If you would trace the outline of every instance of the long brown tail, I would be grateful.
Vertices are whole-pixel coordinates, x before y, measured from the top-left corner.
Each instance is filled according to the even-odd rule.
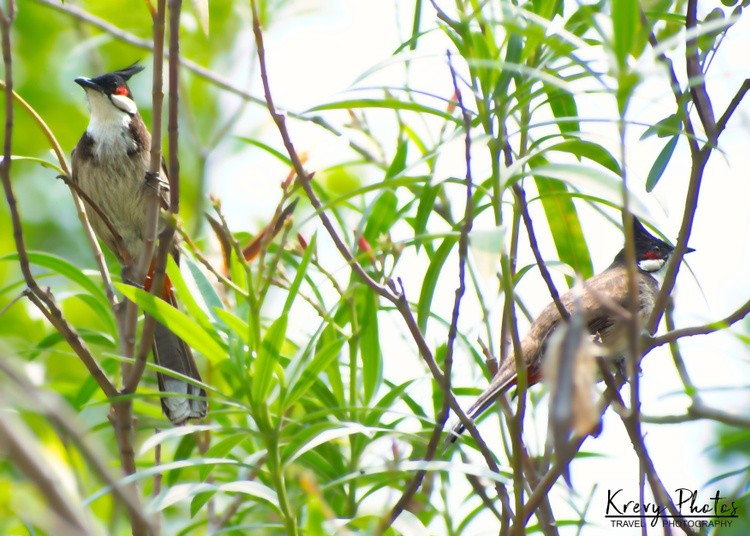
[[[502,367],[493,378],[489,387],[483,392],[466,412],[467,416],[473,421],[475,420],[490,407],[497,400],[500,395],[506,391],[516,383],[517,375],[514,367]],[[448,444],[455,443],[465,429],[464,425],[459,422],[452,429],[447,439]]]
[[[517,376],[515,360],[513,356],[509,356],[504,362],[493,378],[489,386],[476,400],[466,412],[467,416],[474,421],[495,403],[498,398],[509,389],[515,385],[517,381]],[[463,424],[458,423],[452,429],[446,441],[447,445],[455,443],[460,435],[464,432],[465,428]],[[537,367],[531,367],[528,371],[527,381],[529,386],[538,383],[541,379],[541,373]]]
[[[205,417],[207,410],[206,393],[204,389],[190,384],[180,379],[157,373],[158,382],[160,391],[166,395],[161,397],[161,402],[164,413],[174,425],[184,424],[188,419],[199,419]],[[154,360],[156,364],[197,381],[202,381],[201,377],[189,346],[166,327],[157,322],[155,329],[153,349]],[[161,297],[177,309],[177,303],[171,287],[171,282],[166,277]],[[144,286],[149,290],[151,273]]]
[[[190,419],[199,419],[205,416],[207,411],[206,393],[204,389],[190,384],[180,379],[158,373],[159,388],[162,393],[176,393],[161,398],[162,407],[165,414],[173,424],[178,425],[183,423]],[[153,351],[155,361],[158,365],[198,381],[202,381],[189,346],[163,325],[156,323]],[[171,294],[165,298],[172,305],[176,307],[175,297]]]

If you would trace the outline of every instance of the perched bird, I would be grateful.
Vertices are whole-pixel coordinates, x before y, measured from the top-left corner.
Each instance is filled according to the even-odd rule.
[[[135,64],[126,68],[92,78],[77,77],[74,81],[85,90],[90,112],[90,123],[72,153],[72,179],[82,193],[88,209],[90,222],[97,236],[116,256],[125,270],[137,259],[142,248],[146,217],[147,184],[146,175],[149,168],[151,136],[139,113],[127,82],[133,75],[143,70],[142,66]],[[173,424],[181,424],[190,419],[198,419],[205,416],[207,409],[205,390],[169,376],[158,374],[159,389],[164,393],[176,393],[161,398],[163,411]],[[153,353],[155,362],[161,366],[198,381],[202,381],[190,348],[179,337],[157,322],[154,338]],[[169,186],[166,173],[162,168],[159,178],[161,185],[161,205],[164,210],[169,208]],[[170,283],[166,282],[161,297],[176,308],[176,301]],[[178,261],[179,250],[175,245],[171,253]]]
[[[583,282],[583,289],[571,290],[560,296],[560,302],[571,315],[578,308],[582,314],[588,331],[598,339],[602,352],[607,357],[623,356],[628,349],[627,321],[615,311],[613,305],[628,311],[630,305],[624,247],[615,257],[613,262],[607,269]],[[674,248],[649,233],[638,219],[633,218],[635,257],[637,266],[638,318],[640,326],[644,326],[651,314],[660,285],[660,277]],[[532,324],[521,344],[522,354],[527,367],[528,386],[541,381],[543,360],[548,341],[563,321],[556,303],[550,303],[542,311]],[[474,420],[490,407],[500,395],[516,384],[517,379],[516,362],[511,354],[500,366],[489,387],[483,392],[466,412],[468,417]],[[453,428],[449,441],[454,442],[465,428],[459,423]],[[693,252],[693,248],[687,248],[686,252]]]

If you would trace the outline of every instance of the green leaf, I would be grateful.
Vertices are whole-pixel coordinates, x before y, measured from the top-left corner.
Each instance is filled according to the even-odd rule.
[[[394,191],[387,189],[381,192],[372,204],[370,209],[363,214],[366,219],[367,223],[363,234],[372,247],[376,244],[381,235],[387,234],[393,225],[397,220],[397,206],[398,200]]]
[[[117,332],[109,302],[104,292],[91,276],[63,258],[43,252],[29,251],[27,254],[29,262],[33,265],[46,268],[54,273],[67,279],[79,286],[93,299],[85,300],[87,304],[98,313],[100,319],[106,321],[111,333]],[[18,261],[18,253],[12,253],[0,256],[0,261]]]
[[[512,64],[516,64],[520,62],[523,49],[523,41],[521,36],[516,33],[510,33],[507,44],[504,63]],[[501,72],[494,90],[493,98],[503,97],[507,95],[509,90],[510,82],[515,73],[510,70],[501,70]]]
[[[385,175],[384,181],[387,181],[401,174],[406,168],[406,163],[408,151],[408,140],[401,140],[398,145],[396,153]]]
[[[328,110],[338,110],[374,108],[390,109],[396,111],[411,111],[431,115],[435,115],[453,123],[459,123],[458,119],[450,114],[442,110],[426,106],[415,102],[403,101],[394,98],[378,99],[370,98],[372,99],[352,99],[316,106],[306,112],[314,112]]]
[[[214,308],[214,312],[219,319],[235,334],[247,345],[251,345],[251,331],[248,323],[244,320],[238,317],[231,312],[224,309],[220,309]]]
[[[335,363],[340,354],[345,342],[345,338],[338,338],[321,347],[314,346],[315,355],[309,360],[310,349],[306,349],[300,352],[298,357],[294,359],[288,368],[287,376],[289,383],[288,393],[284,400],[285,407],[289,408],[317,381],[321,373]]]
[[[431,259],[430,264],[425,274],[417,308],[417,321],[420,329],[424,334],[432,309],[432,301],[442,269],[450,253],[458,240],[458,234],[451,234],[444,239],[442,244],[435,252]]]
[[[189,289],[183,277],[179,267],[173,258],[169,256],[166,268],[167,274],[177,294],[185,308],[192,318],[199,322],[207,330],[211,330],[211,322],[203,308],[198,303]]]
[[[557,120],[556,123],[562,135],[567,133],[580,131],[580,124],[576,118],[578,115],[577,105],[573,94],[550,84],[543,84],[544,90],[547,95],[549,105],[552,110],[553,114]]]
[[[276,158],[288,166],[292,168],[292,163],[289,157],[280,151],[264,143],[254,139],[246,137],[238,136],[238,139],[246,143],[257,147],[263,150]]]
[[[201,297],[210,311],[217,309],[223,309],[224,305],[214,286],[201,268],[190,255],[184,255],[182,258],[196,284],[197,288],[200,293]]]
[[[273,385],[272,380],[274,371],[277,370],[276,366],[278,362],[282,346],[286,339],[286,333],[288,322],[288,315],[282,315],[273,322],[266,333],[255,361],[252,379],[251,391],[254,403],[261,405],[266,405],[268,396]]]
[[[362,359],[362,379],[364,390],[364,400],[368,404],[382,382],[382,357],[380,346],[378,316],[378,303],[377,296],[371,289],[361,286],[358,290],[357,308],[360,333],[360,352]]]
[[[612,5],[612,19],[614,37],[613,49],[619,66],[621,71],[627,71],[628,57],[633,49],[640,27],[640,8],[638,0],[613,0]]]
[[[284,306],[283,313],[284,316],[288,315],[294,301],[298,296],[300,287],[307,273],[307,269],[311,261],[313,253],[316,249],[316,242],[317,234],[313,234],[307,247],[304,252],[302,259],[296,270],[296,274],[294,279],[288,290],[287,299]]]
[[[52,169],[58,172],[61,175],[65,174],[62,168],[55,164],[46,160],[39,158],[26,156],[12,155],[11,158],[12,161],[26,161],[36,163],[45,168]]]
[[[282,456],[285,466],[293,462],[305,453],[325,443],[355,434],[364,434],[370,436],[373,434],[372,430],[358,423],[349,422],[338,425],[333,425],[329,423],[321,423],[314,426],[307,427],[300,434],[296,434],[291,441],[285,448]]]
[[[651,193],[662,176],[672,156],[680,136],[673,136],[671,140],[669,140],[657,157],[649,172],[646,184],[646,191]]]
[[[553,150],[567,152],[572,154],[579,158],[584,157],[589,159],[597,163],[616,174],[620,174],[621,170],[617,161],[606,148],[596,143],[591,142],[578,139],[570,139],[550,147],[549,150]]]
[[[568,191],[565,184],[557,180],[535,176],[535,180],[555,244],[560,260],[572,266],[574,270],[585,278],[593,276],[593,266],[574,203],[570,197],[558,194]]]
[[[672,114],[667,117],[659,121],[655,124],[647,128],[645,132],[641,135],[640,140],[644,140],[651,136],[655,135],[661,138],[670,137],[680,133],[682,129],[682,123],[679,116],[676,114]]]
[[[202,326],[185,314],[164,301],[141,289],[123,283],[115,283],[116,288],[126,297],[135,303],[158,321],[169,329],[189,346],[201,354],[209,361],[214,364],[221,362],[227,358],[227,351],[206,332]]]
[[[435,201],[442,184],[434,185],[426,184],[419,192],[419,202],[416,216],[413,221],[412,225],[414,230],[414,235],[418,237],[426,232],[427,224],[429,218],[435,206]],[[416,242],[415,247],[417,252],[421,249],[422,241],[420,240]]]

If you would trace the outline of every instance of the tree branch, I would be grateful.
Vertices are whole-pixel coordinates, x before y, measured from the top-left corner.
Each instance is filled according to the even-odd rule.
[[[702,325],[678,329],[668,332],[660,336],[651,338],[649,342],[649,351],[662,345],[676,341],[681,338],[699,335],[706,335],[730,326],[746,317],[750,312],[750,299],[735,311],[723,319],[718,321]]]

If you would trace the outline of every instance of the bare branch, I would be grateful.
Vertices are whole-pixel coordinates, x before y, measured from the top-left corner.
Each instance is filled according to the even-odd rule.
[[[686,47],[686,69],[688,77],[688,86],[697,112],[709,140],[716,140],[716,125],[712,105],[706,90],[704,74],[701,69],[700,60],[700,54],[697,42],[697,36],[694,35],[687,40]],[[691,35],[697,26],[697,8],[698,0],[688,0],[686,15],[686,32]]]
[[[706,419],[722,423],[731,426],[743,428],[750,428],[750,418],[746,415],[739,415],[731,413],[699,403],[694,403],[687,409],[687,413],[683,415],[673,415],[651,416],[642,415],[642,421],[655,424],[675,424]]]
[[[716,139],[721,134],[726,127],[729,120],[741,102],[744,97],[750,89],[750,79],[746,79],[741,85],[737,92],[730,102],[727,108],[718,121],[716,127]]]
[[[670,80],[670,84],[676,101],[677,109],[681,112],[682,120],[685,130],[689,147],[692,155],[698,154],[699,149],[699,145],[696,139],[693,124],[687,109],[685,97],[683,93],[672,61],[668,58],[663,51],[657,57],[667,68]],[[660,45],[654,33],[650,31],[649,36],[649,43],[654,50]],[[641,19],[644,28],[651,27],[644,12],[641,10]]]
[[[521,214],[524,224],[527,229],[530,246],[541,274],[549,290],[551,296],[563,320],[568,320],[570,315],[560,300],[560,296],[552,280],[551,275],[541,254],[538,244],[532,221],[528,211],[524,190],[518,183],[514,183],[512,188],[515,195],[518,200]]]
[[[448,51],[447,58],[458,106],[461,111],[465,133],[465,155],[466,174],[465,179],[466,189],[464,216],[460,231],[458,250],[459,255],[458,264],[459,271],[458,278],[458,287],[456,288],[452,314],[448,332],[447,344],[443,367],[443,382],[441,386],[443,393],[451,393],[451,377],[461,302],[466,290],[466,264],[468,252],[469,233],[473,224],[472,178],[471,167],[471,116],[464,105],[455,70],[451,61],[451,55]],[[407,508],[422,483],[427,471],[421,470],[416,472],[412,479],[405,487],[404,492],[391,510],[389,515],[378,526],[378,534],[382,534],[396,520],[403,510]],[[425,453],[422,459],[426,461],[432,460],[436,453],[449,412],[449,397],[444,396],[442,407],[438,416]]]
[[[681,338],[699,335],[706,335],[725,328],[745,318],[750,312],[750,299],[734,312],[721,320],[703,325],[678,329],[668,332],[663,335],[652,338],[649,345],[649,350],[677,340]]]

